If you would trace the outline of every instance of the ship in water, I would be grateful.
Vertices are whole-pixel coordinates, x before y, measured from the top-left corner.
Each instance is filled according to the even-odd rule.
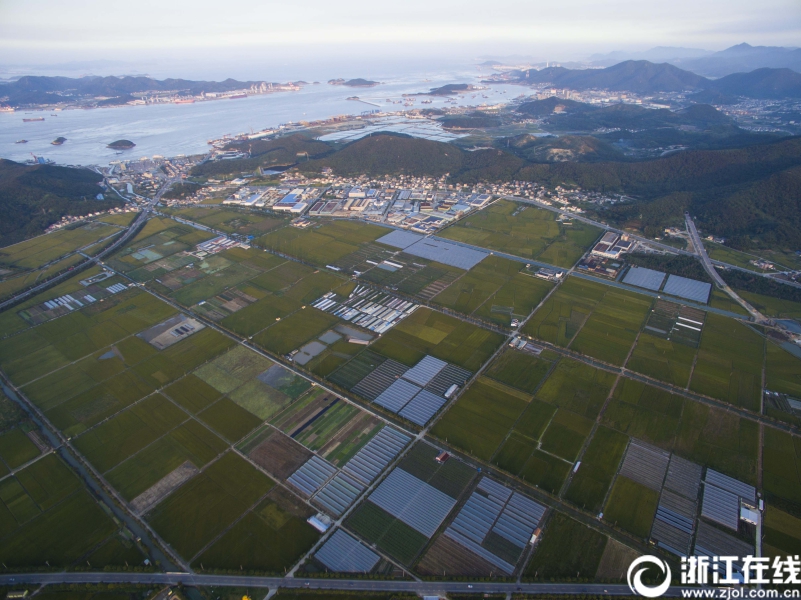
[[[247,98],[247,94],[237,94],[229,96],[230,99],[236,99]]]
[[[23,144],[28,142],[27,140],[23,139],[19,140],[18,140],[14,143],[19,144]]]
[[[65,144],[63,143],[67,141],[67,139],[63,137],[59,137],[57,138],[51,142],[51,145],[54,145],[59,146]]]
[[[180,98],[174,100],[173,103],[178,104],[188,104],[195,103],[195,99],[189,98]]]
[[[35,118],[22,118],[23,122],[36,122],[43,121],[46,119],[43,117],[37,117]]]

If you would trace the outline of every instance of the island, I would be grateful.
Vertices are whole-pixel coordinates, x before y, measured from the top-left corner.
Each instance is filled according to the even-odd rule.
[[[54,140],[50,143],[53,145],[59,146],[63,144],[63,143],[68,140],[64,137],[59,137]]]
[[[341,85],[351,87],[372,87],[380,84],[380,82],[368,80],[361,78],[347,80],[339,78],[341,79],[334,79],[327,81],[331,85]]]
[[[118,150],[125,150],[130,149],[136,146],[136,144],[129,140],[124,139],[120,139],[113,142],[107,145],[107,148]]]

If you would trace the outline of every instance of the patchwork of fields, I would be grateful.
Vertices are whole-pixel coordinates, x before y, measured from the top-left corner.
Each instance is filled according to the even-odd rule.
[[[236,210],[194,207],[171,212],[227,232],[255,236],[257,245],[301,260],[295,261],[255,247],[233,247],[211,254],[196,247],[215,235],[166,218],[152,218],[131,243],[109,260],[109,265],[144,288],[110,273],[103,286],[119,286],[117,293],[59,314],[36,309],[44,302],[87,289],[76,277],[0,315],[0,369],[180,558],[194,569],[282,574],[303,559],[321,536],[308,520],[319,513],[346,517],[333,546],[317,550],[300,568],[310,573],[330,570],[390,572],[394,564],[422,575],[484,576],[501,572],[534,580],[569,578],[619,580],[638,551],[592,526],[596,518],[668,553],[699,548],[754,547],[754,530],[741,522],[723,537],[704,505],[710,477],[734,478],[736,485],[760,486],[769,507],[764,522],[766,556],[795,551],[801,543],[801,437],[682,394],[686,390],[794,425],[801,425],[801,361],[756,328],[737,320],[576,277],[555,283],[531,277],[521,263],[490,254],[468,271],[412,256],[377,242],[387,229],[351,221],[322,222],[306,229],[288,226],[285,219]],[[70,567],[88,561],[95,567],[140,564],[146,556],[26,420],[0,426],[0,555],[7,566]],[[570,268],[601,233],[592,227],[556,222],[551,213],[509,202],[499,202],[443,231],[443,237]],[[2,250],[0,265],[18,270],[62,269],[61,256],[119,230],[112,224],[92,224]],[[383,287],[382,298],[411,297],[421,305],[380,335],[349,322],[344,313],[315,308],[323,297],[354,299],[365,282]],[[518,333],[524,341],[498,351],[509,339],[494,330],[529,316],[556,284],[557,288]],[[282,360],[329,382],[347,397],[340,397],[281,365]],[[411,438],[426,425],[441,445],[467,456],[440,456],[442,448]],[[695,489],[670,481],[672,465],[697,475]],[[195,314],[188,320],[151,290]],[[343,547],[359,558],[339,563],[334,557]],[[484,468],[508,478],[504,485],[479,472]],[[567,505],[587,518],[577,520],[559,511]],[[95,267],[80,274],[84,281],[103,274]],[[531,553],[526,550],[537,527],[543,530]],[[678,534],[670,510],[684,517]],[[254,352],[236,337],[267,351]],[[364,309],[385,312],[385,303]],[[525,493],[537,487],[536,503]],[[794,308],[775,306],[776,315]]]

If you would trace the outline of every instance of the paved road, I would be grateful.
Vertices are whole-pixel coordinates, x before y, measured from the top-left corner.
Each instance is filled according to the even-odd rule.
[[[200,575],[185,573],[67,573],[59,572],[4,575],[0,576],[0,585],[22,584],[105,583],[124,583],[174,585],[178,584],[204,586],[281,588],[357,591],[383,591],[406,592],[429,595],[452,593],[502,593],[517,592],[533,594],[606,595],[631,596],[632,592],[627,585],[580,583],[516,583],[494,582],[430,582],[377,580],[314,579],[217,575]],[[681,593],[681,587],[672,587],[665,596],[678,597]]]
[[[697,231],[695,224],[689,213],[685,213],[685,220],[687,229],[690,235],[693,246],[697,252],[705,269],[717,286],[727,293],[734,300],[747,310],[757,323],[770,323],[768,319],[732,290],[720,276],[714,266]]]

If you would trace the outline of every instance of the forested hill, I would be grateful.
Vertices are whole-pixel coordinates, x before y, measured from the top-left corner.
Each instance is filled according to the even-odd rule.
[[[768,245],[778,244],[795,249],[801,248],[801,167],[801,137],[792,137],[775,142],[742,148],[708,151],[690,151],[655,160],[632,163],[608,162],[591,164],[571,163],[526,166],[516,174],[516,178],[554,185],[576,185],[588,190],[625,192],[638,198],[638,203],[610,208],[609,215],[619,220],[638,219],[650,234],[658,234],[664,225],[679,220],[686,209],[697,217],[704,231],[732,239],[735,245],[746,247],[751,236]]]
[[[570,69],[555,67],[538,70],[532,69],[515,72],[519,82],[529,84],[546,84],[578,90],[593,89],[602,89],[640,93],[672,92],[712,90],[728,95],[755,98],[801,98],[801,74],[786,68],[762,68],[746,73],[733,73],[715,81],[666,63],[658,64],[643,60],[628,60],[603,69]]]
[[[101,180],[100,175],[88,170],[46,165],[29,166],[0,158],[0,248],[42,233],[45,228],[61,219],[64,215],[81,215],[118,206],[119,202],[94,199],[103,190],[97,185]]]

